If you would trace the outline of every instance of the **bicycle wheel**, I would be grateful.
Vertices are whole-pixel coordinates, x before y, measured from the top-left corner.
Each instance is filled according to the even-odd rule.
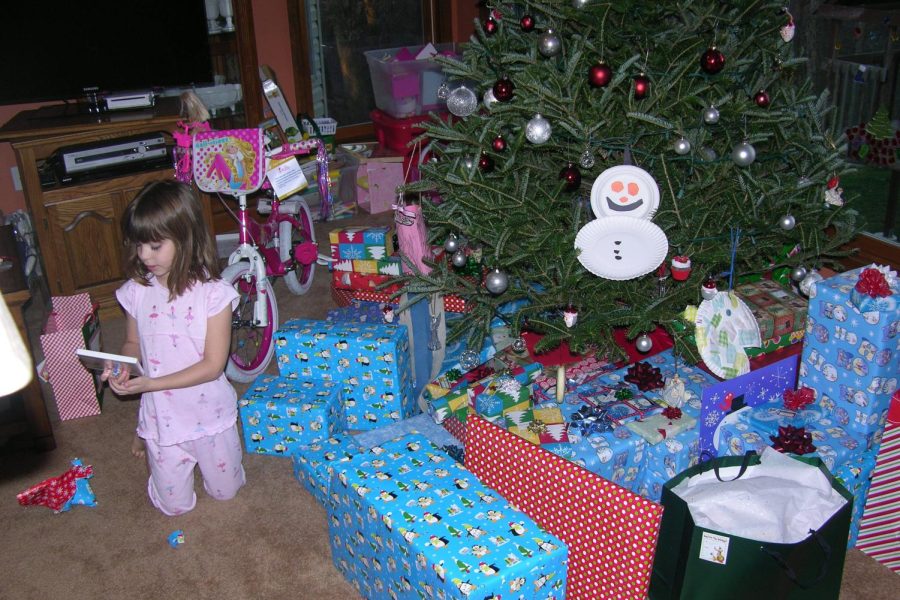
[[[298,210],[295,217],[300,225],[296,228],[290,221],[282,221],[279,225],[279,256],[282,262],[290,263],[292,258],[294,267],[284,275],[285,284],[294,295],[304,295],[309,289],[313,281],[318,253],[312,216],[305,201],[298,199]]]
[[[228,378],[237,382],[251,382],[266,369],[274,353],[274,334],[278,326],[278,312],[276,299],[270,282],[266,278],[264,290],[269,318],[267,327],[260,327],[254,324],[254,306],[257,296],[257,278],[248,261],[241,261],[227,267],[222,274],[222,279],[231,284],[240,295],[238,306],[233,312],[231,345],[229,357],[225,372]]]

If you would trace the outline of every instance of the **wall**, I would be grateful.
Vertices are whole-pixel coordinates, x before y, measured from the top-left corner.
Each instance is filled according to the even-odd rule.
[[[287,2],[283,1],[263,0],[252,0],[252,5],[258,64],[269,66],[275,74],[277,82],[293,114],[297,113],[296,99],[291,52],[288,18]],[[264,109],[268,112],[268,104],[263,102]]]
[[[296,112],[296,101],[291,59],[291,53],[286,2],[270,0],[252,0],[254,26],[257,48],[257,57],[260,65],[269,65],[275,73],[279,84],[292,110]],[[15,156],[10,143],[0,143],[0,213],[7,214],[26,207],[23,191],[15,191],[10,169],[16,166]],[[0,105],[0,123],[5,123],[21,111],[36,108],[43,104]],[[265,109],[269,107],[264,103]]]

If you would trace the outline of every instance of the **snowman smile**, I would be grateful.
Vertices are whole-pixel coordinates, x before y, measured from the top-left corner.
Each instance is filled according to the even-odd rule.
[[[640,199],[635,202],[622,206],[618,205],[611,199],[607,196],[607,204],[610,210],[618,212],[632,211],[643,205],[643,199]]]

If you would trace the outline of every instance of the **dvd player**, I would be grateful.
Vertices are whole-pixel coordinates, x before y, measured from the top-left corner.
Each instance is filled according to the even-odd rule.
[[[169,151],[166,142],[166,138],[164,132],[149,132],[143,134],[60,148],[57,152],[57,167],[61,181],[71,180],[71,178],[96,171],[117,170],[127,167],[134,167],[134,170],[140,170],[151,164],[155,164],[167,160]]]

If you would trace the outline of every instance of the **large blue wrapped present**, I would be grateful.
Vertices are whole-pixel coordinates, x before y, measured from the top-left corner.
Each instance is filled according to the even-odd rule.
[[[819,456],[827,468],[833,472],[838,468],[857,458],[864,453],[877,448],[880,437],[874,432],[864,433],[841,424],[817,408],[807,409],[790,418],[780,408],[782,403],[775,402],[743,410],[733,413],[733,418],[721,424],[716,448],[719,455],[742,455],[748,451],[761,452],[764,447],[774,445],[770,436],[779,436],[779,427],[801,427],[811,436],[811,442],[815,449],[810,455]]]
[[[697,463],[700,459],[698,430],[696,425],[652,445],[637,432],[625,425],[619,425],[591,416],[600,413],[603,401],[611,395],[639,397],[656,401],[661,400],[663,389],[644,391],[624,380],[629,368],[625,367],[593,378],[567,391],[560,407],[568,423],[568,444],[554,444],[547,449],[576,463],[599,475],[651,500],[658,501],[661,496],[663,483],[683,470]],[[702,390],[716,381],[714,377],[699,368],[686,365],[675,357],[672,351],[668,350],[644,360],[653,368],[659,368],[663,379],[669,379],[677,373],[685,385],[686,403],[680,408],[686,417],[699,420]]]
[[[406,418],[418,412],[413,389],[408,336],[406,326],[374,323],[334,322],[303,319],[287,321],[277,332],[275,349],[280,372],[284,375],[335,382],[342,391],[347,428],[353,430],[368,430]]]
[[[806,336],[800,369],[800,385],[816,390],[817,402],[824,412],[837,422],[866,434],[881,431],[892,392],[897,389],[900,366],[900,305],[897,301],[898,292],[895,288],[890,296],[871,303],[854,302],[852,298],[860,275],[866,267],[836,275],[815,285],[811,290]]]
[[[371,600],[436,598],[455,599],[493,598],[540,599],[565,597],[568,549],[561,540],[543,530],[526,515],[508,504],[493,490],[481,484],[475,476],[420,434],[409,434],[374,447],[336,467],[331,486],[332,495],[328,504],[331,548],[334,564],[364,597]]]
[[[287,456],[302,445],[318,441],[344,429],[343,405],[340,390],[335,382],[289,378],[264,373],[257,377],[238,402],[246,452],[251,453]]]
[[[834,477],[844,485],[854,498],[848,542],[848,548],[855,547],[864,511],[869,490],[871,486],[873,473],[875,468],[877,449],[873,449],[860,455],[833,471]]]
[[[324,440],[300,447],[291,454],[294,476],[300,484],[324,506],[330,494],[330,488],[331,476],[335,465],[348,461],[362,450],[355,442],[352,435],[335,435]]]

